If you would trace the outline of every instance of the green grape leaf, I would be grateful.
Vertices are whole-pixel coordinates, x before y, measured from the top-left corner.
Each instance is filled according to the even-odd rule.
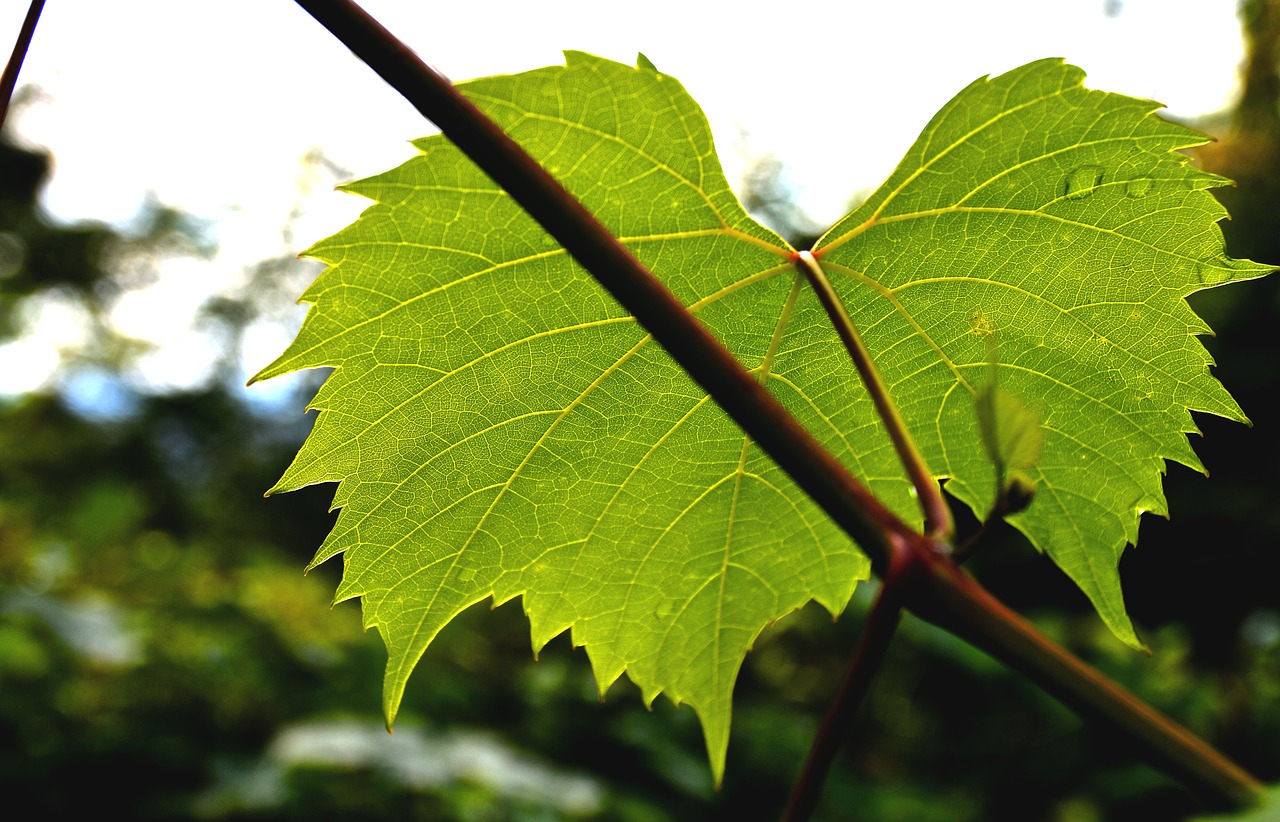
[[[865,557],[616,303],[502,191],[440,136],[417,140],[418,155],[395,170],[344,187],[373,201],[356,223],[305,252],[329,266],[300,300],[313,305],[294,343],[255,380],[315,366],[334,368],[310,406],[320,411],[312,433],[273,492],[337,481],[338,521],[311,566],[343,553],[345,565],[337,600],[361,597],[365,624],[377,627],[389,649],[383,708],[392,723],[409,675],[439,630],[476,602],[522,597],[536,651],[567,629],[591,660],[602,695],[624,671],[650,703],[660,692],[697,710],[717,783],[723,771],[733,684],[747,650],[765,627],[811,600],[838,614],[870,567]],[[1198,288],[1264,273],[1264,268],[1223,258],[1217,208],[1203,189],[1223,181],[1193,170],[1170,151],[1203,138],[1150,116],[1152,104],[1082,90],[1077,69],[1046,60],[968,88],[936,117],[885,188],[834,229],[819,249],[933,469],[971,506],[991,501],[991,467],[985,462],[968,374],[985,363],[979,329],[1000,340],[1003,380],[1044,422],[1044,455],[1034,469],[1043,496],[1015,521],[1085,589],[1113,629],[1129,635],[1114,570],[1119,548],[1134,536],[1138,510],[1164,510],[1158,479],[1164,457],[1197,464],[1186,440],[1190,408],[1243,418],[1208,372],[1208,358],[1192,335],[1206,331],[1181,299]],[[912,492],[837,336],[792,264],[793,248],[747,215],[723,177],[704,116],[678,83],[642,58],[636,69],[572,51],[563,66],[464,83],[460,88],[585,203],[843,463],[910,524],[921,524]]]
[[[1025,402],[1043,430],[1039,458],[1027,473],[1039,490],[1032,505],[1010,520],[1078,584],[1115,634],[1131,646],[1142,647],[1124,608],[1117,567],[1123,549],[1136,541],[1140,513],[1168,514],[1160,482],[1168,459],[1203,471],[1185,434],[1197,431],[1190,410],[1246,421],[1242,411],[1210,372],[1211,358],[1195,336],[1209,331],[1184,298],[1207,287],[1264,275],[1270,267],[1226,258],[1217,221],[1226,213],[1206,190],[1228,181],[1193,168],[1176,150],[1204,143],[1208,137],[1152,115],[1159,104],[1083,88],[1084,72],[1059,60],[1043,60],[970,85],[936,114],[884,186],[819,240],[817,252],[877,360],[927,463],[954,495],[981,513],[989,509],[994,491],[984,453],[972,395],[982,381],[993,336],[1001,354],[1000,387]]]
[[[393,719],[409,673],[439,629],[476,602],[524,597],[535,651],[567,628],[575,645],[585,645],[602,692],[625,670],[650,702],[661,691],[699,712],[717,779],[723,769],[733,683],[746,651],[764,627],[812,599],[838,613],[870,569],[865,557],[616,303],[502,191],[441,136],[417,141],[421,154],[395,171],[345,187],[376,202],[353,226],[307,251],[330,266],[301,299],[314,305],[295,343],[259,377],[315,366],[336,366],[311,406],[320,410],[315,429],[275,491],[337,479],[340,517],[314,562],[345,553],[345,573],[337,598],[362,597],[365,622],[378,627],[389,648],[384,709]],[[691,307],[761,379],[783,390],[790,405],[831,448],[880,482],[879,490],[909,516],[913,506],[888,453],[859,457],[851,435],[873,424],[838,398],[857,384],[814,299],[801,289],[786,243],[746,215],[721,171],[704,116],[678,83],[641,60],[637,69],[571,52],[565,66],[467,83],[461,88],[552,171]],[[830,398],[805,393],[825,373],[842,381]]]

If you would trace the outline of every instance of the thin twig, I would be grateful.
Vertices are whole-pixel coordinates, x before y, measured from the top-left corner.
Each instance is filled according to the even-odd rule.
[[[784,822],[804,822],[811,817],[818,804],[825,781],[843,736],[883,662],[891,640],[901,619],[902,609],[895,582],[884,581],[859,635],[858,642],[837,692],[825,716],[794,786],[784,817]]]
[[[1259,800],[1262,784],[1203,742],[1081,662],[1002,605],[951,561],[940,542],[915,533],[860,485],[619,242],[525,152],[443,78],[350,0],[295,0],[438,127],[566,248],[664,347],[710,395],[867,554],[882,578],[897,553],[906,552],[924,568],[901,593],[903,606],[1009,664],[1090,719],[1119,732],[1152,761],[1220,805],[1243,807]]]
[[[902,593],[904,604],[912,613],[971,643],[1021,673],[1097,727],[1111,731],[1152,764],[1197,792],[1209,805],[1224,809],[1249,807],[1259,801],[1265,786],[1213,747],[1048,639],[1028,622],[1010,610],[948,558],[939,561],[926,556],[925,573],[912,576],[912,585]]]
[[[898,533],[908,539],[912,531],[818,443],[653,274],[522,148],[444,78],[351,1],[344,0],[296,0],[305,9],[411,103],[524,208],[653,335],[673,357],[788,474],[849,534],[875,565],[886,566],[891,548],[885,534]]]
[[[806,250],[796,253],[793,262],[809,282],[851,358],[860,377],[873,402],[895,450],[916,492],[924,517],[926,534],[941,540],[949,540],[954,532],[954,521],[940,488],[918,450],[850,316],[814,254]]]
[[[0,129],[4,125],[20,69],[27,53],[35,28],[44,5],[44,0],[32,0],[10,58],[0,79]]]

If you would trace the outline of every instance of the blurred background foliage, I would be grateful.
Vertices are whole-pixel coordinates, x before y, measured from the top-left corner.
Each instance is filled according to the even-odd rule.
[[[312,373],[269,402],[253,402],[234,363],[247,327],[283,313],[316,269],[290,257],[262,262],[237,291],[206,303],[199,319],[219,342],[218,363],[197,389],[171,390],[136,378],[141,347],[104,320],[121,295],[151,283],[168,260],[212,254],[207,227],[153,202],[126,231],[99,224],[58,225],[43,217],[37,199],[52,162],[47,153],[0,139],[0,342],[21,338],[33,310],[71,311],[83,327],[47,391],[0,398],[0,783],[9,806],[48,816],[111,812],[133,819],[687,820],[776,818],[855,641],[873,586],[865,586],[839,621],[812,607],[765,632],[739,682],[726,784],[712,791],[695,716],[660,699],[649,714],[625,681],[599,702],[585,656],[559,637],[533,663],[520,605],[471,609],[437,639],[410,684],[394,735],[385,733],[379,707],[384,652],[376,634],[361,631],[357,603],[329,604],[339,566],[300,573],[331,525],[329,486],[262,500],[306,434],[311,418],[299,412],[324,375]],[[1197,295],[1194,303],[1218,334],[1206,342],[1218,360],[1217,373],[1252,418],[1253,428],[1201,417],[1205,438],[1194,443],[1213,479],[1173,466],[1166,482],[1173,519],[1144,518],[1140,548],[1127,552],[1121,566],[1131,612],[1154,656],[1136,655],[1114,640],[1070,583],[1007,528],[971,565],[994,592],[1062,643],[1216,745],[1266,782],[1280,781],[1280,602],[1270,564],[1280,543],[1278,349],[1280,286],[1266,279]],[[1182,819],[1202,811],[1193,796],[1018,677],[944,633],[908,618],[835,766],[818,815],[822,819],[1059,822]],[[1250,0],[1240,7],[1249,47],[1239,108],[1194,125],[1220,137],[1192,160],[1238,181],[1219,193],[1234,217],[1223,225],[1231,254],[1280,265],[1280,2]],[[746,201],[762,218],[801,241],[816,230],[789,196],[783,164],[763,157],[747,180]]]

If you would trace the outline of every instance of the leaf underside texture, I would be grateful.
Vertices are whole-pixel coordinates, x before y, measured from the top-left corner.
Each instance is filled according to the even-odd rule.
[[[649,703],[660,693],[696,708],[716,780],[723,774],[732,686],[747,649],[766,626],[813,599],[838,614],[870,567],[865,557],[560,246],[442,136],[415,141],[419,154],[397,169],[344,187],[373,201],[356,223],[305,252],[329,266],[300,299],[312,306],[295,342],[255,380],[312,367],[335,368],[310,406],[320,411],[312,433],[273,492],[337,481],[338,521],[311,566],[343,553],[345,566],[337,600],[361,597],[365,623],[378,628],[389,649],[383,708],[392,722],[410,673],[438,631],[477,601],[523,598],[535,652],[564,630],[589,654],[602,694],[625,671]],[[1224,214],[1205,189],[1226,181],[1193,169],[1172,150],[1204,142],[1203,136],[1150,115],[1156,104],[1083,89],[1081,70],[1050,59],[969,86],[934,118],[885,186],[821,240],[815,250],[858,326],[927,462],[951,492],[983,514],[995,490],[973,406],[994,337],[1002,387],[1032,408],[1044,425],[1038,499],[1014,522],[1079,584],[1117,635],[1138,644],[1124,610],[1116,566],[1142,511],[1165,512],[1160,480],[1166,458],[1200,467],[1185,435],[1194,429],[1188,408],[1242,420],[1244,415],[1208,371],[1210,360],[1194,335],[1207,331],[1183,300],[1197,289],[1263,274],[1269,269],[1225,258],[1216,221]],[[604,222],[848,468],[910,523],[920,524],[910,489],[867,395],[820,306],[790,263],[794,248],[746,215],[722,174],[704,116],[679,83],[642,60],[638,69],[570,51],[565,65],[466,83],[460,87]]]

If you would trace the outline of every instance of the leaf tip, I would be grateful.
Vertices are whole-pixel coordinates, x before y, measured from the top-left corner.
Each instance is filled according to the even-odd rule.
[[[271,376],[267,373],[271,366],[269,365],[251,376],[245,383],[246,388],[251,387],[257,383],[269,378]]]
[[[724,780],[724,775],[725,767],[723,757],[718,763],[712,762],[712,785],[714,791],[719,792],[722,788]]]
[[[1153,655],[1151,648],[1138,637],[1136,629],[1130,623],[1127,635],[1123,636],[1117,635],[1124,644],[1144,655],[1149,658]]]
[[[282,356],[260,370],[249,378],[245,384],[246,388],[251,387],[256,384],[284,373],[280,368]]]

